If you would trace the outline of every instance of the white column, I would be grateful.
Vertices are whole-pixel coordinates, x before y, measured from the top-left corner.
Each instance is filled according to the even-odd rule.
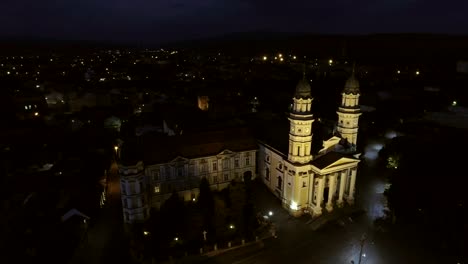
[[[319,176],[319,181],[317,193],[317,198],[316,205],[314,208],[314,216],[318,216],[322,214],[322,206],[323,196],[324,190],[325,176]]]
[[[314,193],[316,190],[314,188],[315,174],[313,173],[311,173],[309,177],[310,177],[309,184],[308,189],[309,187],[309,195],[307,203],[310,209],[313,206],[311,206],[313,203]]]
[[[349,189],[348,202],[350,204],[354,204],[354,198],[355,186],[356,176],[357,168],[353,168],[352,170],[351,168],[351,177]]]
[[[331,212],[333,209],[333,199],[336,189],[336,181],[337,175],[335,174],[331,174],[327,177],[329,177],[329,186],[328,201],[326,207],[327,211]]]
[[[341,207],[343,206],[343,198],[346,182],[346,180],[347,170],[343,170],[345,171],[341,171],[340,182],[339,198],[337,202],[338,206]]]

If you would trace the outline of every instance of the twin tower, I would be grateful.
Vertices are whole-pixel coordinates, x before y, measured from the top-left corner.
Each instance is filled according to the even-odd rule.
[[[290,123],[289,140],[289,145],[288,158],[291,162],[304,164],[310,162],[313,158],[311,154],[312,138],[312,124],[314,121],[313,115],[311,111],[311,107],[313,99],[311,93],[311,87],[304,74],[302,79],[298,84],[293,99],[293,105],[289,119]],[[359,83],[355,76],[353,68],[352,76],[346,82],[342,95],[342,100],[337,112],[338,116],[338,121],[336,130],[340,137],[346,141],[352,151],[356,150],[357,137],[358,133],[358,121],[361,114],[359,104],[359,98],[360,94]]]

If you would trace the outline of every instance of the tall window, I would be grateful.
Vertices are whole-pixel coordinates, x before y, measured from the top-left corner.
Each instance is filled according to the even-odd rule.
[[[128,202],[126,198],[124,200],[124,208],[128,208]]]
[[[213,171],[217,171],[217,161],[214,161],[212,164],[212,169]]]
[[[224,175],[224,181],[229,181],[229,175],[230,174],[226,173]]]
[[[250,157],[246,157],[245,160],[245,164],[246,166],[250,166]]]
[[[126,195],[126,186],[123,182],[121,185],[121,190],[122,194]]]
[[[184,168],[182,167],[178,167],[178,177],[183,177],[183,172]]]
[[[270,178],[270,172],[269,168],[266,168],[265,171],[265,177],[268,181]]]
[[[200,162],[200,172],[202,173],[206,173],[207,171],[207,163],[203,158]]]
[[[279,176],[277,178],[277,188],[281,190],[282,190],[282,178],[283,177]]]
[[[143,182],[139,182],[139,191],[142,192],[144,191],[144,186]]]
[[[159,174],[159,169],[155,171],[153,171],[152,180],[155,181],[159,181],[159,176],[160,172]]]
[[[213,176],[213,183],[217,183],[218,181],[217,176]]]
[[[229,169],[229,159],[224,159],[223,162],[223,168],[224,170]]]
[[[234,161],[234,165],[237,169],[239,166],[239,160],[237,157]]]

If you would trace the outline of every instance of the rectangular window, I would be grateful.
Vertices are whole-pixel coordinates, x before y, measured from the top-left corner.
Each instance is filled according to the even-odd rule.
[[[225,173],[227,174],[224,174],[224,181],[229,181],[229,174]]]
[[[238,168],[239,166],[239,159],[236,158],[234,162],[235,167]]]
[[[245,160],[245,164],[246,166],[250,166],[250,157],[246,157]]]
[[[195,166],[193,165],[189,165],[189,176],[193,176],[194,174],[194,170]]]
[[[128,208],[128,202],[126,198],[124,200],[124,208]]]
[[[160,193],[160,184],[158,184],[154,186],[154,193]]]
[[[152,180],[155,181],[159,181],[159,173],[160,175],[159,171],[160,170],[156,171],[153,171],[153,175]]]
[[[239,174],[240,173],[236,172],[235,172],[234,176],[235,174],[235,179],[238,180],[239,180]]]
[[[224,159],[223,162],[223,169],[229,169],[229,159]]]
[[[217,171],[217,161],[214,161],[212,164],[212,169],[213,171]]]
[[[183,177],[183,172],[184,168],[182,167],[178,167],[178,177]]]
[[[217,176],[213,176],[213,183],[217,183],[218,181]]]
[[[126,188],[125,184],[122,184],[121,186],[121,190],[122,194],[126,195]]]

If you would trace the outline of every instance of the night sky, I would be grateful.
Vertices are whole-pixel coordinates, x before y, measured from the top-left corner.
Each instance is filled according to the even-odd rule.
[[[276,0],[58,0],[1,0],[0,5],[0,37],[52,38],[66,40],[94,40],[99,41],[160,43],[188,39],[212,37],[233,33],[257,31],[278,32],[342,33],[350,34],[416,32],[431,33],[447,33],[464,34],[468,33],[468,1],[456,0],[326,0],[319,1],[293,0],[282,1]]]

